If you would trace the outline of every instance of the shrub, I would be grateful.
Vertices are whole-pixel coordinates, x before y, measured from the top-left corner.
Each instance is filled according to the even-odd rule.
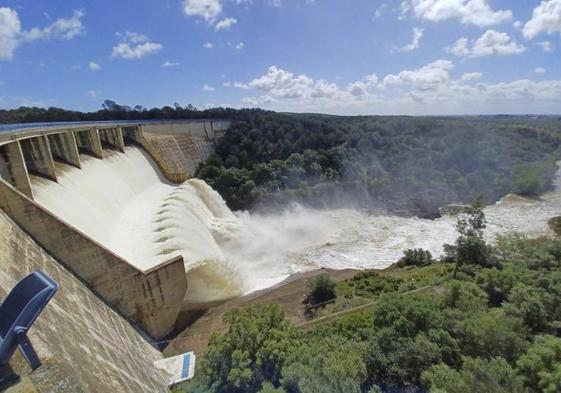
[[[404,256],[398,261],[397,265],[398,267],[411,266],[420,266],[432,263],[434,261],[431,254],[429,250],[424,250],[421,248],[416,249],[409,249],[404,251]]]
[[[328,274],[322,274],[312,278],[308,282],[308,287],[309,293],[305,301],[306,304],[310,305],[314,305],[325,302],[333,300],[337,297],[337,290],[336,292],[337,285],[336,281],[331,278]]]
[[[561,216],[558,216],[551,218],[548,222],[549,227],[552,229],[557,236],[561,236]]]

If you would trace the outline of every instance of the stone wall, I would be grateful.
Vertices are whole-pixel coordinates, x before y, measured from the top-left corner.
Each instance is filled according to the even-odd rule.
[[[38,392],[44,392],[168,392],[165,383],[153,366],[152,362],[161,358],[161,354],[150,345],[145,340],[130,324],[89,290],[84,284],[52,258],[0,210],[0,299],[4,298],[17,281],[34,270],[41,269],[60,284],[60,289],[30,330],[29,336],[44,365],[29,375]],[[16,355],[12,363],[15,372],[21,376],[28,371],[22,365],[21,356]]]

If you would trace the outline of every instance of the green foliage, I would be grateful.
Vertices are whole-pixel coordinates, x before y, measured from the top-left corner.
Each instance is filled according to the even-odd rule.
[[[524,392],[523,384],[521,379],[513,368],[504,359],[499,357],[488,360],[467,357],[463,359],[463,365],[460,371],[457,371],[445,364],[441,363],[422,373],[422,380],[424,385],[430,388],[430,392],[463,393],[467,392],[490,393],[520,393]]]
[[[305,300],[305,303],[312,306],[330,301],[334,301],[337,296],[337,285],[336,281],[331,278],[328,274],[321,274],[310,279],[307,284],[309,293]]]
[[[549,227],[552,229],[557,236],[561,236],[561,216],[558,216],[551,218],[548,222]]]
[[[264,383],[259,393],[286,393],[286,391],[281,387],[276,388],[269,382],[265,382],[267,383]]]
[[[487,267],[493,266],[498,264],[494,257],[492,248],[487,244],[483,238],[483,231],[486,226],[486,219],[483,210],[482,198],[478,197],[467,207],[463,213],[458,216],[456,227],[459,234],[454,246],[448,245],[445,249],[447,255],[444,259],[456,262],[456,267],[454,271],[453,277],[457,279],[457,274],[460,268],[465,265],[473,265]]]
[[[548,315],[548,308],[546,304],[548,295],[542,288],[529,287],[523,284],[518,284],[509,295],[508,300],[504,307],[508,315],[521,319],[525,325],[529,328],[532,333],[536,334],[542,332],[547,332],[550,319]]]
[[[526,334],[522,321],[508,316],[501,310],[492,310],[487,312],[469,315],[463,320],[459,322],[452,328],[454,336],[458,338],[462,349],[462,353],[468,356],[490,359],[496,357],[502,357],[511,362],[515,361],[524,351],[527,347]]]
[[[542,163],[524,163],[516,165],[514,168],[516,174],[515,185],[515,192],[522,195],[529,196],[535,196],[540,194],[547,190],[547,179],[545,175],[548,169],[547,167],[553,164],[549,162]]]
[[[437,343],[433,342],[424,334],[419,334],[412,337],[405,337],[393,329],[381,329],[368,342],[368,348],[365,360],[370,381],[384,387],[398,387],[419,386],[422,372],[441,361],[442,356],[441,351]]]
[[[420,266],[432,263],[434,261],[430,252],[431,251],[420,249],[408,249],[404,251],[404,256],[398,261],[397,266],[401,267],[408,266]]]
[[[408,337],[412,337],[421,332],[427,333],[430,329],[440,328],[442,318],[439,312],[438,300],[422,295],[392,295],[383,295],[373,313],[373,323],[375,328],[391,328],[401,335]]]
[[[363,360],[364,347],[332,335],[328,341],[323,337],[307,342],[298,353],[294,353],[288,366],[283,369],[283,375],[282,384],[286,391],[291,392],[310,393],[315,392],[338,393],[359,393],[367,375],[366,366]]]
[[[351,204],[367,208],[382,207],[396,212],[437,217],[439,207],[454,202],[466,202],[483,193],[486,203],[494,202],[508,193],[519,191],[533,194],[543,191],[550,186],[560,138],[554,126],[537,121],[525,126],[502,120],[485,119],[388,117],[338,117],[308,114],[304,115],[274,113],[263,111],[242,111],[232,114],[236,120],[218,143],[215,154],[199,167],[198,175],[213,185],[220,173],[232,168],[247,170],[259,193],[255,202],[266,202],[268,208],[274,204],[282,205],[295,200],[299,202],[316,206]],[[253,198],[244,199],[234,195],[235,190],[225,189],[222,195],[230,206],[238,208],[250,208],[254,202]]]
[[[478,285],[484,290],[487,295],[489,304],[490,306],[499,307],[507,299],[512,289],[520,280],[520,276],[514,269],[510,268],[499,270],[495,268],[488,269],[484,269],[477,273],[475,280]]]
[[[437,264],[405,269],[395,268],[381,272],[364,272],[338,285],[339,299],[376,299],[371,311],[346,316],[306,331],[300,331],[286,321],[277,306],[263,306],[234,311],[228,315],[229,331],[223,335],[214,335],[207,351],[198,366],[195,381],[186,388],[191,392],[344,393],[349,392],[364,393],[425,392],[560,392],[561,362],[561,341],[559,337],[561,322],[561,268],[559,264],[561,239],[527,239],[517,235],[499,239],[496,252],[501,261],[501,268],[476,266],[473,274],[464,276],[462,280],[450,280],[451,265]],[[412,279],[422,282],[445,282],[421,293],[407,294],[398,292],[404,283]]]
[[[464,313],[472,313],[485,311],[487,307],[487,296],[479,287],[472,283],[468,282],[453,281],[447,284],[447,290],[444,296],[443,301],[444,306]]]
[[[357,273],[354,277],[339,284],[338,291],[344,297],[349,298],[358,297],[372,299],[377,298],[380,294],[397,291],[402,281],[401,279],[391,277],[383,276],[376,272],[370,271]]]
[[[288,356],[300,346],[298,338],[299,333],[289,322],[284,319],[284,315],[279,306],[275,305],[259,305],[253,307],[231,311],[225,315],[225,322],[229,324],[228,334],[212,334],[206,354],[197,367],[197,375],[195,383],[205,390],[211,392],[258,392],[261,388],[264,381],[268,381],[278,386],[280,379],[280,372]]]
[[[548,335],[543,336],[537,336],[534,342],[526,354],[520,357],[517,363],[517,367],[526,384],[532,391],[537,392],[552,393],[561,391],[561,338]]]

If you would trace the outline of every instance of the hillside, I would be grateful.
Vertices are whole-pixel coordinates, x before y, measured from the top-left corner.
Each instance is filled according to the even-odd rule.
[[[438,207],[454,202],[468,202],[480,194],[488,204],[511,192],[534,197],[550,187],[556,161],[561,157],[559,127],[558,120],[547,118],[531,120],[523,117],[480,117],[458,118],[404,117],[377,117],[369,116],[343,117],[307,114],[285,114],[262,111],[240,111],[235,114],[237,119],[218,144],[215,153],[196,172],[222,195],[233,209],[258,208],[263,205],[281,207],[292,200],[315,207],[331,207],[350,206],[371,209],[387,209],[394,213],[432,217],[438,215]]]

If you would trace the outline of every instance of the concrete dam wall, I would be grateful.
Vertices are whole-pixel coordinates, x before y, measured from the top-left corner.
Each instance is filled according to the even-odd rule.
[[[148,124],[144,125],[114,124],[99,126],[79,125],[62,128],[31,129],[24,132],[0,135],[0,206],[5,213],[36,241],[122,316],[134,322],[153,338],[162,337],[172,330],[185,297],[188,285],[181,253],[163,253],[148,263],[144,260],[128,260],[135,255],[121,251],[129,248],[124,245],[120,247],[108,241],[103,223],[116,221],[121,209],[155,183],[168,190],[174,189],[175,185],[191,177],[197,164],[212,152],[216,133],[228,127],[228,122],[197,121],[169,124]],[[149,170],[131,177],[141,181],[133,184],[129,181],[132,173],[117,175],[122,169],[112,163],[127,163],[127,153],[131,154],[128,169]],[[91,179],[86,176],[101,166],[107,169],[102,176]],[[50,195],[54,195],[69,208],[58,209]],[[88,194],[96,200],[97,208],[93,208],[83,196]],[[61,194],[44,192],[47,183]],[[88,190],[81,187],[88,182],[96,185]],[[110,178],[119,177],[123,181],[110,182]],[[114,173],[107,172],[113,166]],[[73,190],[68,184],[76,184]],[[104,190],[106,195],[99,199]]]
[[[77,393],[84,392],[132,392],[137,393],[168,392],[165,381],[153,366],[153,362],[162,358],[161,354],[147,342],[127,320],[105,303],[77,278],[42,248],[2,211],[0,211],[0,300],[4,298],[20,279],[35,270],[41,269],[61,285],[58,292],[29,331],[29,336],[42,362],[42,366],[31,374],[21,354],[17,353],[10,363],[15,373],[25,379],[29,378],[36,390],[28,391]]]

